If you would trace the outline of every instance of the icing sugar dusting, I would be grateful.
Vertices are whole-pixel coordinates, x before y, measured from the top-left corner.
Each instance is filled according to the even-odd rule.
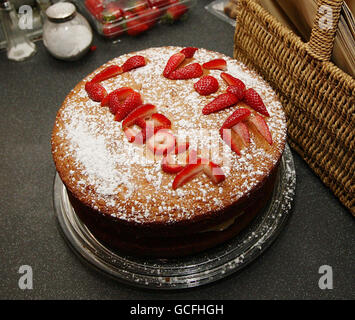
[[[250,145],[241,150],[241,156],[237,156],[220,138],[219,129],[225,120],[236,108],[232,108],[207,116],[202,115],[202,108],[215,97],[224,92],[227,86],[220,77],[221,71],[210,69],[209,73],[217,79],[220,85],[219,91],[208,97],[201,96],[194,90],[193,85],[198,79],[172,81],[165,79],[162,75],[166,62],[173,53],[177,52],[182,48],[172,47],[146,49],[138,53],[147,58],[147,65],[102,82],[108,93],[122,86],[129,86],[140,92],[145,103],[155,104],[159,112],[167,116],[172,122],[172,130],[179,141],[187,136],[191,147],[208,153],[211,160],[221,165],[227,179],[216,187],[207,176],[202,175],[177,190],[172,190],[173,175],[166,174],[161,169],[161,158],[148,157],[144,147],[128,142],[121,128],[121,123],[116,122],[109,110],[88,99],[83,83],[79,84],[66,99],[59,113],[59,117],[63,124],[56,134],[62,142],[56,144],[53,153],[62,161],[67,161],[70,179],[63,181],[71,184],[72,188],[90,196],[91,205],[101,211],[123,219],[136,222],[161,220],[172,221],[189,218],[197,214],[217,210],[229,205],[251,191],[269,172],[276,163],[282,153],[286,136],[286,123],[282,107],[270,86],[260,77],[240,63],[223,55],[202,49],[197,50],[193,62],[203,63],[213,59],[222,57],[227,60],[228,73],[244,81],[247,87],[253,87],[262,97],[271,117],[266,119],[274,141],[272,148],[262,145],[255,140],[253,134]],[[113,64],[121,64],[136,52],[113,59],[83,80],[88,81],[103,68]]]
[[[67,127],[68,133],[68,137],[71,141],[71,145],[69,151],[73,153],[80,164],[85,168],[84,172],[91,183],[97,185],[97,193],[98,193],[104,196],[117,194],[117,187],[124,183],[125,184],[129,184],[130,176],[130,171],[128,166],[125,171],[119,171],[116,166],[117,165],[116,158],[109,150],[105,139],[102,135],[92,134],[84,122],[80,122],[72,127]]]

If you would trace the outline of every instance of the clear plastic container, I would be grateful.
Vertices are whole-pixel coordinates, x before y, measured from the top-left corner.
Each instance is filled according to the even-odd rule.
[[[173,23],[186,18],[189,9],[194,5],[196,0],[77,0],[76,2],[81,10],[91,21],[97,31],[106,38],[115,38],[125,34],[132,36],[136,36],[147,31],[160,22],[169,23]]]

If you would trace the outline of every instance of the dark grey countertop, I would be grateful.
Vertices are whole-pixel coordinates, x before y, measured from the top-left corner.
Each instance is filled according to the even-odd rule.
[[[83,264],[73,253],[62,238],[55,220],[52,201],[53,183],[55,172],[50,150],[50,135],[57,110],[67,94],[85,75],[115,56],[153,46],[175,45],[203,47],[232,56],[234,28],[202,9],[209,1],[200,0],[187,21],[173,26],[160,26],[137,38],[124,38],[116,45],[95,36],[94,44],[99,48],[77,62],[66,62],[55,60],[45,50],[41,42],[37,42],[38,53],[28,61],[17,63],[8,61],[5,52],[0,52],[0,99],[1,115],[0,122],[1,172],[0,187],[1,196],[0,235],[0,299],[23,299],[355,299],[355,279],[354,275],[355,255],[354,219],[351,215],[313,173],[299,156],[293,152],[297,173],[297,188],[291,219],[274,244],[254,262],[242,271],[210,285],[182,291],[164,292],[137,289],[114,281]],[[321,290],[318,285],[319,269],[324,264],[333,268],[334,286],[333,290]],[[33,290],[20,290],[18,286],[20,276],[18,272],[20,265],[30,265],[33,270]]]

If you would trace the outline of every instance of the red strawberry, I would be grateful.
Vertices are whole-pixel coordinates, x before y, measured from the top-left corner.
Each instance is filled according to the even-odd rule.
[[[237,86],[244,90],[245,92],[246,88],[246,87],[244,83],[240,80],[227,73],[223,72],[222,74],[221,72],[221,78],[230,86]]]
[[[227,62],[223,59],[216,59],[212,60],[203,64],[202,67],[206,69],[210,69],[225,70],[227,66]]]
[[[135,92],[133,92],[133,93],[129,95],[123,103],[122,108],[121,108],[116,112],[115,116],[115,120],[117,121],[121,121],[131,112],[142,104],[143,102],[139,93]]]
[[[156,110],[156,106],[155,106],[151,104],[145,104],[138,107],[128,114],[124,121],[123,120],[122,127],[123,129],[136,123],[138,119],[144,119],[147,117],[151,116]]]
[[[104,21],[104,23],[109,22],[113,22],[119,20],[123,18],[123,10],[114,2],[109,2],[111,3],[107,3],[106,6],[101,15],[102,17],[102,21]]]
[[[93,16],[98,19],[101,19],[101,14],[104,8],[103,7],[103,0],[85,0],[85,5],[86,7]]]
[[[218,90],[219,86],[219,84],[217,80],[212,76],[204,76],[197,82],[194,85],[195,90],[201,95],[202,95],[206,96],[216,92]]]
[[[188,150],[189,148],[189,142],[185,142],[183,143],[177,142],[175,148],[174,152],[175,154],[179,154],[184,152]]]
[[[180,52],[184,54],[186,58],[192,58],[197,50],[198,50],[198,48],[192,47],[187,47],[183,49]]]
[[[153,8],[151,7],[156,7],[160,8],[165,7],[169,5],[169,0],[147,0],[150,7]]]
[[[238,98],[234,95],[229,93],[225,93],[220,95],[211,102],[204,107],[202,111],[205,115],[219,111],[226,108],[234,105],[238,102],[239,102]]]
[[[191,163],[184,167],[184,169],[179,172],[176,176],[173,182],[172,186],[173,190],[175,190],[190,181],[198,175],[202,173],[204,168],[204,163],[203,165],[200,159],[194,164]]]
[[[239,86],[236,86],[232,85],[234,86],[230,86],[227,88],[227,92],[230,93],[234,94],[238,99],[240,101],[244,99],[245,93],[245,89]]]
[[[177,4],[168,8],[165,14],[162,18],[162,22],[167,23],[173,23],[180,19],[188,10],[188,7],[183,4]]]
[[[192,164],[197,164],[200,158],[198,158],[198,155],[196,150],[192,149],[190,149],[188,153],[187,162],[187,163]]]
[[[120,102],[126,99],[129,95],[133,93],[135,91],[131,88],[127,87],[122,87],[113,91],[106,97],[102,100],[101,104],[102,106],[106,106],[112,104],[114,100],[115,102],[116,105],[118,100]],[[111,101],[112,99],[112,103]]]
[[[232,131],[231,129],[221,128],[220,133],[222,139],[232,150],[233,151],[239,155],[240,155],[240,152],[237,141],[235,137],[232,133]]]
[[[102,33],[108,38],[113,38],[121,35],[124,34],[125,30],[122,26],[121,24],[117,25],[113,24],[104,24],[102,28]]]
[[[222,129],[228,128],[227,129],[231,128],[240,122],[246,119],[251,113],[249,109],[244,108],[240,108],[233,112],[226,120],[222,126],[221,130]]]
[[[207,164],[205,164],[203,170],[206,175],[211,179],[214,184],[218,184],[225,180],[225,176],[223,171],[221,167],[211,161]]]
[[[144,57],[139,55],[137,55],[127,59],[127,60],[122,66],[123,72],[126,72],[136,68],[138,68],[146,65],[146,61]]]
[[[254,89],[250,88],[251,89],[246,90],[244,98],[244,102],[252,108],[261,114],[268,117],[270,116],[260,96]]]
[[[148,5],[146,1],[144,0],[137,0],[133,3],[131,11],[135,13],[139,13],[145,11],[148,7]]]
[[[249,118],[250,122],[254,124],[256,128],[259,132],[266,140],[271,146],[273,143],[272,137],[267,124],[263,117],[262,117],[256,113],[253,117]]]
[[[96,102],[100,102],[104,99],[107,94],[107,92],[106,90],[101,84],[97,83],[87,82],[85,85],[85,89],[87,92],[90,99]]]
[[[162,129],[158,131],[147,141],[147,147],[156,155],[165,155],[173,150],[174,150],[176,141],[175,137],[171,134],[171,132],[165,129]]]
[[[148,30],[149,28],[148,24],[147,24],[143,21],[141,21],[133,14],[129,12],[126,12],[125,14],[126,22],[126,26],[127,34],[131,36],[136,36]]]
[[[178,67],[185,59],[185,55],[181,53],[176,53],[170,57],[167,63],[163,72],[164,77],[168,78],[171,73],[178,68]]]
[[[123,105],[123,101],[120,100],[115,97],[113,97],[110,102],[109,105],[110,112],[115,115],[118,111],[118,110],[122,109]]]
[[[146,128],[146,119],[144,118],[138,118],[135,123],[137,125],[143,129],[144,128]]]
[[[134,143],[142,145],[143,144],[144,144],[146,139],[143,130],[136,131],[131,127],[126,127],[124,130],[124,132],[130,143]]]
[[[139,12],[138,15],[139,15],[139,19],[147,24],[149,27],[150,28],[154,26],[162,14],[161,10],[157,7],[152,7]]]
[[[167,173],[171,173],[174,174],[180,172],[185,166],[185,165],[177,163],[174,163],[172,159],[170,154],[167,154],[167,156],[163,157],[161,166],[163,171]]]
[[[245,145],[248,145],[250,142],[250,136],[248,126],[243,122],[239,122],[239,123],[233,126],[232,129],[234,132],[238,134],[243,141]]]
[[[127,138],[130,143],[134,142],[135,138],[135,137],[137,133],[133,128],[128,127],[124,129],[124,132]]]
[[[123,71],[121,67],[116,65],[113,65],[106,68],[93,77],[94,78],[90,81],[93,82],[100,82],[115,76],[122,73]]]
[[[107,106],[108,106],[109,102],[109,94],[107,95],[103,98],[101,102],[101,106],[104,106],[102,107]]]
[[[158,113],[153,113],[155,114],[152,114],[151,118],[154,122],[154,123],[155,126],[159,126],[167,128],[170,128],[171,126],[171,122],[167,117],[162,114]]]
[[[201,65],[198,63],[194,63],[178,69],[170,73],[169,78],[169,79],[174,80],[184,80],[201,77],[203,75],[203,71]]]

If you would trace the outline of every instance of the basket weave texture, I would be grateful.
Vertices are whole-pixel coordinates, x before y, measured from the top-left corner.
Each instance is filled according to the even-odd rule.
[[[256,2],[252,0],[239,0],[237,20],[234,43],[234,57],[257,71],[271,84],[278,95],[287,115],[288,133],[288,140],[290,144],[303,158],[313,170],[351,212],[355,216],[354,183],[355,164],[354,159],[354,134],[355,124],[354,113],[355,109],[354,98],[355,80],[330,62],[334,38],[336,33],[343,0],[319,0],[319,9],[314,25],[309,43],[305,43],[290,30],[280,23]],[[331,9],[332,15],[332,26],[326,30],[319,22],[324,16],[324,5]]]

